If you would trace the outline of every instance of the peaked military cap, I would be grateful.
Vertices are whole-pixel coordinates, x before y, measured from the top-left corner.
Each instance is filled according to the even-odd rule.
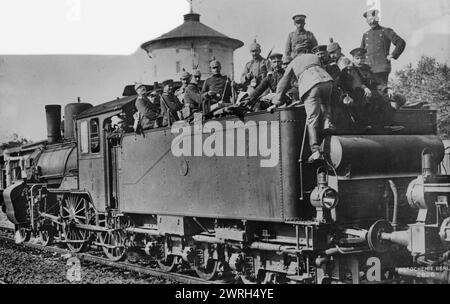
[[[349,53],[353,56],[361,56],[366,54],[367,53],[366,49],[362,48],[358,48],[360,47],[354,49]]]
[[[174,86],[173,85],[173,79],[167,79],[169,80],[165,80],[162,82],[163,86],[170,85]]]
[[[269,56],[270,59],[275,58],[282,59],[283,55],[279,53],[275,52],[273,53]]]
[[[379,12],[379,10],[377,9],[371,9],[363,13],[363,17],[366,18],[370,17],[374,17],[378,16]]]
[[[255,38],[253,42],[250,46],[250,51],[255,50],[260,50],[261,48],[260,44],[258,44]]]
[[[330,38],[330,43],[327,47],[327,51],[329,52],[333,52],[339,49],[341,49],[340,45],[336,42],[334,42],[333,38]]]
[[[327,45],[319,45],[315,47],[312,50],[313,53],[315,54],[319,52],[326,52],[327,50]]]
[[[292,18],[296,24],[297,23],[305,22],[306,16],[303,14],[298,14],[296,16],[295,14]]]

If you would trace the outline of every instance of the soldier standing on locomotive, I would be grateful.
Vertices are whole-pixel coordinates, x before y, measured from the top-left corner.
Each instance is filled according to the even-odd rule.
[[[246,63],[244,70],[241,77],[241,82],[242,86],[246,87],[248,93],[250,94],[260,83],[262,79],[266,77],[270,68],[270,61],[266,59],[261,56],[261,46],[257,43],[256,38],[250,46],[250,52],[252,56],[252,60]]]
[[[159,104],[154,102],[150,101],[146,95],[147,91],[146,87],[141,83],[137,83],[134,88],[138,95],[135,102],[135,106],[138,112],[135,115],[135,130],[139,129],[143,130],[152,128],[157,127],[156,122],[160,114],[160,108]]]
[[[401,55],[405,48],[406,43],[402,38],[395,33],[393,29],[380,26],[379,23],[378,10],[373,9],[364,13],[363,15],[371,29],[364,33],[362,38],[361,47],[367,50],[368,64],[372,69],[378,82],[387,86],[389,74],[391,71],[391,60],[396,59]],[[395,47],[391,54],[390,52],[391,42]]]
[[[307,54],[308,49],[306,47],[298,49],[299,54],[289,65],[286,70],[284,75],[278,84],[276,95],[273,100],[274,105],[284,104],[285,100],[285,94],[289,88],[291,79],[295,77],[300,80],[298,84],[299,95],[304,103],[307,118],[306,118],[308,129],[310,147],[312,154],[307,161],[311,162],[317,159],[321,158],[320,146],[322,141],[323,131],[334,129],[331,119],[330,101],[333,84],[333,79],[325,70],[321,65],[320,59],[315,54]]]
[[[304,29],[306,16],[302,14],[300,14],[292,17],[295,26],[297,30],[289,33],[286,44],[285,55],[294,58],[298,53],[295,49],[300,45],[307,49],[307,53],[311,52],[312,48],[318,45],[317,41],[313,33]]]

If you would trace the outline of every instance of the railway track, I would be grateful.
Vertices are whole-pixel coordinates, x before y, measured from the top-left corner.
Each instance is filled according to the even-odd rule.
[[[158,278],[185,284],[220,284],[225,282],[223,281],[208,281],[186,274],[173,272],[165,272],[160,270],[147,267],[126,262],[115,262],[102,257],[97,256],[87,253],[73,253],[68,250],[52,246],[45,246],[29,242],[22,243],[17,246],[24,246],[30,248],[54,253],[63,254],[69,253],[83,261],[87,261],[124,270],[152,276]],[[10,242],[15,243],[14,237],[10,235],[14,233],[14,229],[4,227],[0,227],[0,239]],[[0,284],[7,284],[5,283],[0,280]]]

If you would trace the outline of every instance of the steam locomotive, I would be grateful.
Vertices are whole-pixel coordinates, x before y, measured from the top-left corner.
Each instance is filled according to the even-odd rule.
[[[271,112],[255,112],[237,116],[232,115],[215,119],[213,128],[195,127],[198,122],[179,124],[187,131],[181,135],[173,132],[175,125],[144,131],[138,134],[133,131],[116,132],[109,128],[112,117],[119,115],[132,116],[136,95],[131,95],[95,106],[82,103],[68,104],[65,109],[64,138],[60,134],[61,106],[46,105],[48,142],[33,154],[28,177],[5,188],[3,195],[6,213],[24,242],[32,234],[38,236],[43,244],[50,245],[56,238],[74,252],[81,252],[93,244],[101,247],[108,258],[117,261],[123,259],[132,250],[152,258],[163,271],[173,271],[181,267],[193,269],[202,279],[237,278],[246,283],[342,283],[383,282],[421,276],[409,266],[447,265],[450,251],[450,175],[440,175],[437,168],[444,155],[443,144],[436,134],[436,111],[400,109],[394,113],[394,124],[403,126],[400,130],[385,128],[368,132],[342,130],[326,136],[323,142],[324,159],[308,164],[309,150],[305,122],[306,115],[303,106],[279,108]],[[271,144],[277,158],[273,166],[260,166],[267,156],[251,154],[256,139]],[[209,155],[194,150],[196,141],[201,144],[209,141],[216,152]],[[183,139],[185,154],[176,156],[172,149]],[[443,272],[433,278],[448,282],[448,273]]]

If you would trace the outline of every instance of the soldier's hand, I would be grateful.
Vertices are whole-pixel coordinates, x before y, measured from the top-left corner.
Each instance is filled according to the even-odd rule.
[[[273,105],[277,106],[277,105],[281,104],[281,100],[280,100],[276,98],[273,98],[275,99],[271,99],[273,100],[271,101]]]
[[[390,54],[386,57],[388,61],[391,61],[393,58],[394,57]]]
[[[392,99],[394,97],[394,93],[392,89],[388,88],[390,89],[387,89],[387,93],[386,93],[389,98]]]
[[[364,88],[364,95],[365,97],[369,97],[369,99],[372,95],[372,93],[370,89],[368,88]]]

